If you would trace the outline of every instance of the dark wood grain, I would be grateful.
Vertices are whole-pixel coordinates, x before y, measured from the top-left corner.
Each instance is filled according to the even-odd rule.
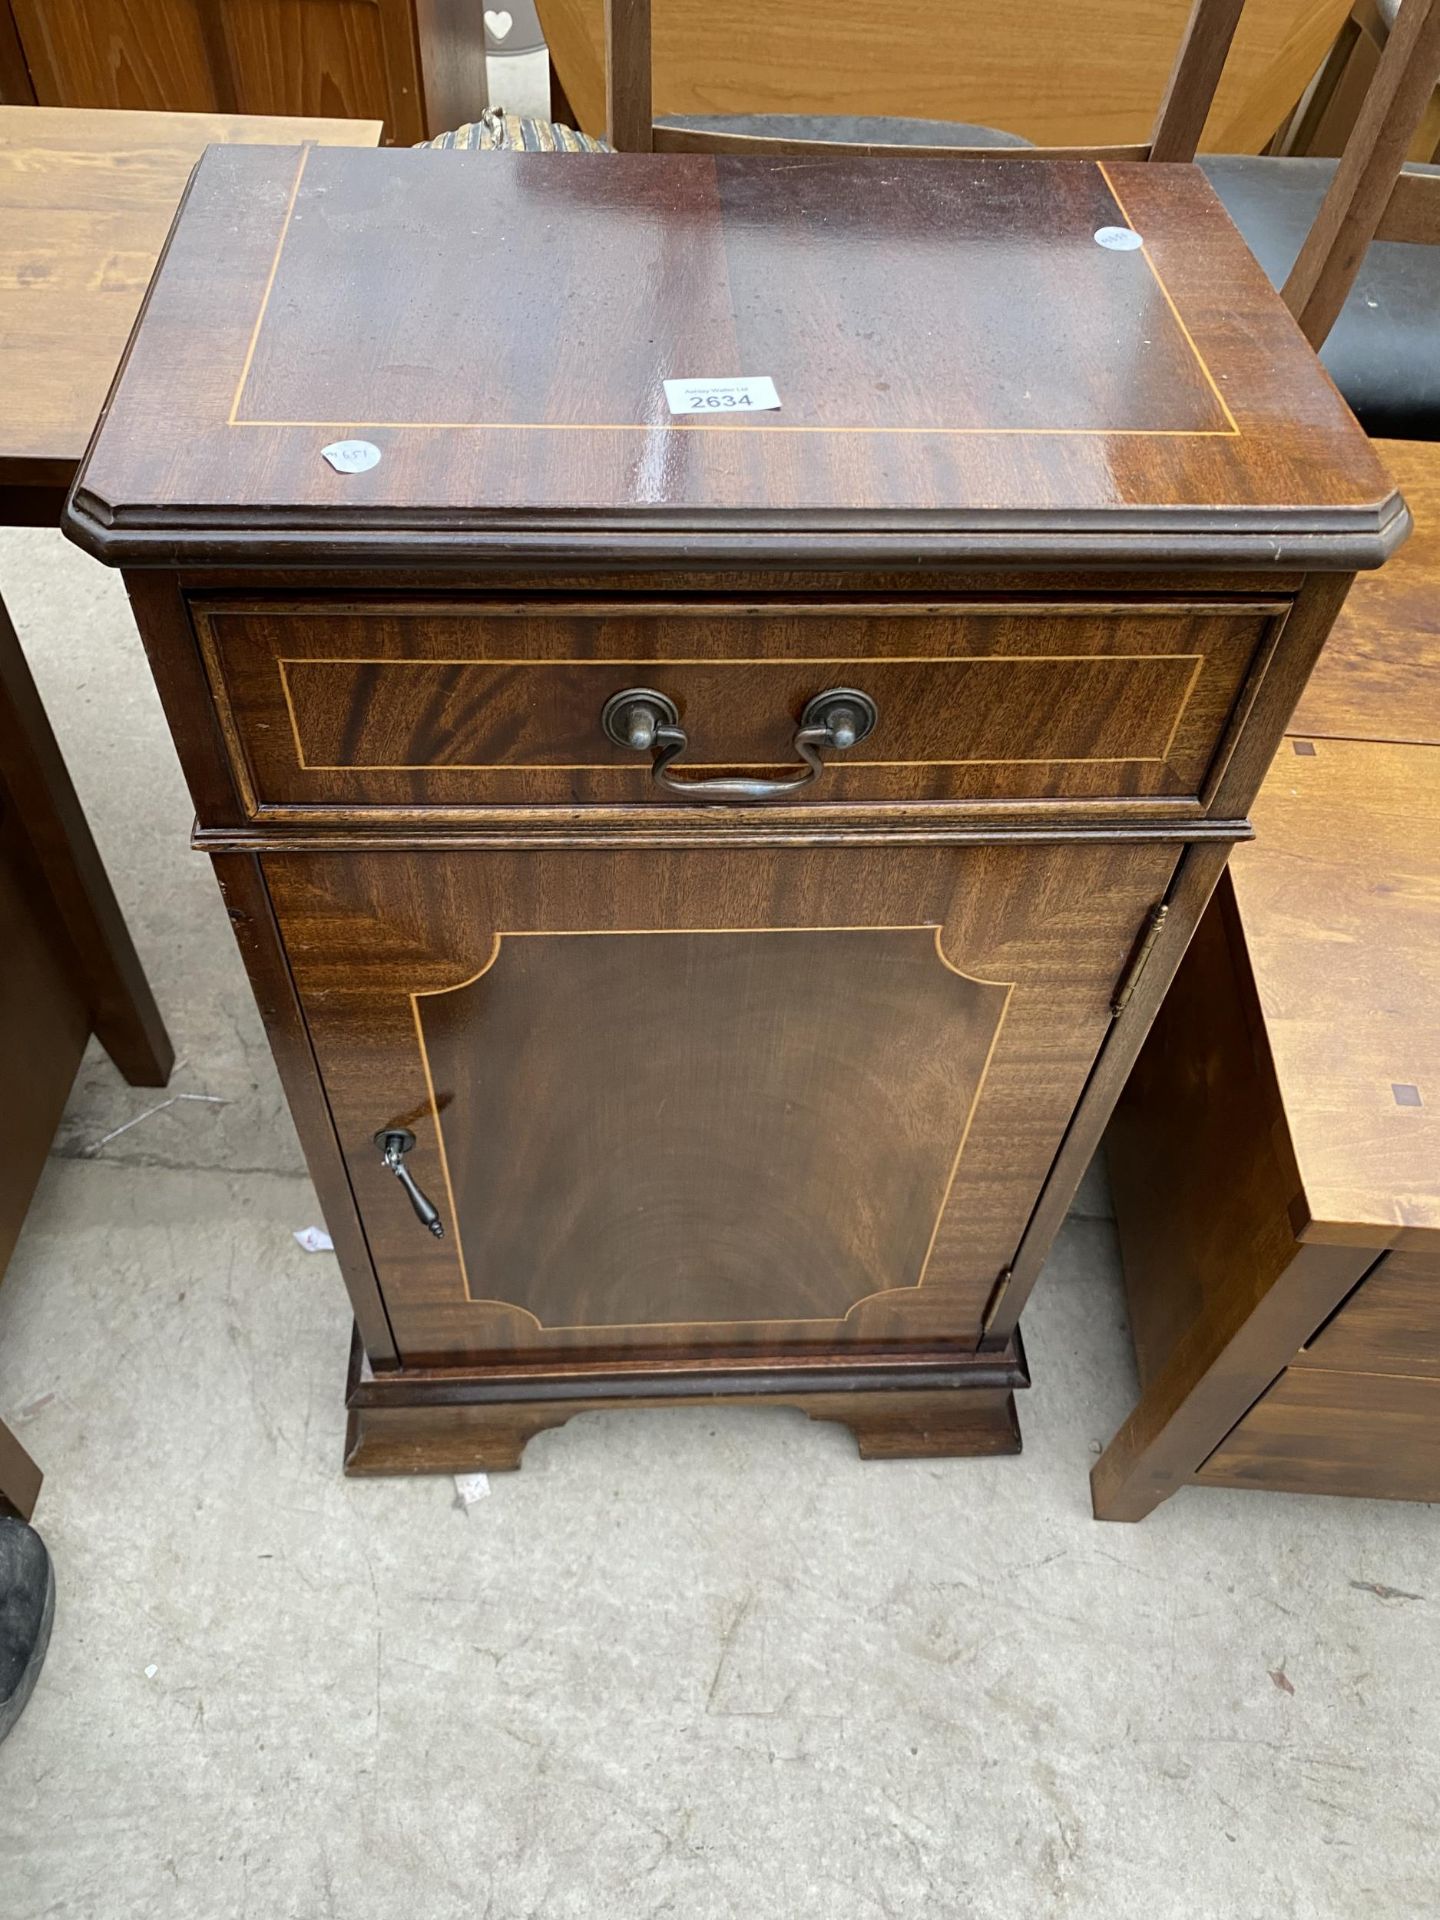
[[[217,94],[208,61],[202,8],[194,3],[160,7],[155,0],[9,0],[40,105],[89,109],[227,111]]]
[[[304,0],[304,4],[276,7],[226,6],[221,14],[224,64],[240,111],[270,111],[383,120],[389,140],[406,145],[443,129],[428,126],[416,48],[416,24],[412,0]],[[483,22],[472,15],[471,33],[483,38]]]
[[[816,1419],[849,1426],[865,1459],[1013,1454],[1022,1450],[1013,1394],[1030,1383],[1023,1347],[1018,1336],[997,1352],[981,1355],[938,1348],[929,1352],[851,1356],[842,1366],[823,1354],[791,1356],[779,1367],[764,1353],[732,1357],[723,1371],[703,1365],[681,1370],[653,1357],[630,1355],[601,1372],[584,1372],[562,1361],[514,1366],[372,1373],[358,1335],[352,1342],[346,1396],[349,1413],[345,1465],[351,1475],[516,1469],[529,1439],[582,1413],[689,1406],[722,1412],[731,1406],[792,1408]]]
[[[971,1346],[1110,1020],[1109,1002],[1145,915],[1170,879],[1173,847],[1081,847],[600,853],[267,855],[264,870],[404,1363],[452,1365],[483,1351],[602,1351],[616,1342],[599,1320],[657,1232],[674,1215],[674,1294],[686,1313],[664,1312],[663,1263],[624,1342],[637,1350],[948,1340]],[[371,1140],[389,1124],[417,1134],[412,1171],[462,1231],[436,1242],[419,1227]],[[546,1266],[524,1273],[526,1240],[560,1265],[585,1325],[542,1327],[484,1279],[492,1252],[534,1298],[561,1285]],[[883,1016],[876,999],[898,940],[938,1031],[950,1087],[914,1055],[923,1037],[903,994]],[[590,1043],[532,1031],[534,996],[559,996],[596,1030]],[[527,951],[494,961],[496,985],[518,963],[517,985],[450,995],[491,963],[498,933]],[[437,1123],[454,1103],[477,1112],[442,1159]],[[652,1136],[645,1103],[656,1103],[671,1141],[660,1161],[636,1152]],[[778,1153],[794,1177],[773,1189],[785,1215],[758,1213]],[[845,1248],[845,1270],[825,1278],[801,1248]],[[719,963],[733,975],[698,1006],[694,982]],[[584,1223],[608,1220],[584,1277]],[[817,1029],[807,986],[835,1007]],[[790,1145],[770,1136],[792,1097]],[[417,1018],[452,1071],[420,1049]],[[847,995],[865,1032],[845,1039]],[[730,928],[717,961],[700,951]],[[812,943],[837,942],[822,965]],[[848,1183],[853,1212],[835,1217]],[[480,1248],[467,1286],[467,1244]],[[878,1297],[843,1317],[865,1291]]]
[[[584,1413],[674,1406],[674,1398],[578,1396],[539,1404],[366,1409],[351,1411],[346,1437],[345,1472],[358,1477],[519,1469],[527,1441]],[[773,1393],[764,1396],[734,1392],[708,1400],[710,1407],[790,1407],[816,1421],[841,1424],[853,1432],[862,1460],[966,1457],[1019,1454],[1021,1447],[1013,1390],[973,1387],[964,1389]]]
[[[727,1324],[843,1321],[868,1298],[924,1282],[936,1224],[1005,1022],[1012,985],[962,977],[941,958],[937,927],[500,935],[483,974],[465,985],[416,997],[414,1018],[447,1139],[454,1236],[473,1294],[513,1303],[545,1328],[583,1324],[603,1340],[607,1328]]]
[[[532,168],[523,156],[454,154],[262,161],[217,153],[198,172],[71,511],[70,530],[104,558],[121,558],[200,819],[196,840],[219,859],[369,1355],[350,1389],[352,1471],[435,1471],[514,1462],[528,1434],[592,1406],[766,1397],[850,1421],[869,1456],[1013,1450],[1019,1310],[1213,886],[1356,566],[1376,564],[1405,529],[1405,510],[1207,191],[1186,168],[864,163],[619,156]],[[803,700],[833,678],[873,687],[883,713],[874,737],[800,800],[769,806],[652,791],[644,761],[594,746],[601,700],[628,680],[674,688],[693,770],[784,767]],[[689,371],[771,373],[786,404],[737,428],[663,413],[659,380]],[[414,1133],[408,1163],[446,1232],[427,1233],[374,1142],[385,1127]],[[321,447],[361,433],[382,455],[364,475],[334,473]],[[1308,1333],[1365,1266],[1353,1247],[1316,1251],[1333,1284]],[[1098,248],[1094,228],[1123,221],[1145,235],[1143,253]],[[479,303],[469,260],[506,260]]]
[[[478,119],[489,102],[483,9],[477,10],[470,0],[413,0],[424,114],[425,137],[432,137]],[[401,137],[391,134],[397,145]]]
[[[27,1522],[33,1514],[42,1482],[41,1471],[10,1429],[0,1420],[0,1513],[10,1513]]]
[[[0,1057],[5,1061],[4,1082],[7,1113],[3,1151],[0,1155],[0,1276],[8,1263],[49,1151],[90,1032],[89,1012],[73,955],[16,804],[0,773],[0,922],[5,934],[5,978],[0,990]]]
[[[606,137],[618,151],[647,152],[652,144],[650,0],[604,0],[604,28],[607,53],[605,80]]]
[[[847,558],[903,566],[1186,563],[1350,568],[1379,561],[1407,524],[1390,483],[1199,175],[1175,168],[914,161],[890,182],[868,164],[574,155],[563,169],[538,156],[452,153],[262,155],[229,150],[203,161],[105,424],[72,504],[72,532],[107,559],[218,561],[298,554],[390,563],[544,554],[582,564],[599,558],[801,566]],[[770,373],[784,405],[743,425],[669,417],[660,378],[701,370]],[[517,250],[483,304],[454,279],[446,233],[463,230],[480,255],[541,222],[545,248]],[[333,473],[319,450],[346,432],[371,437],[383,459],[363,476]],[[1122,220],[1145,233],[1145,253],[1106,251],[1092,233]],[[424,341],[424,351],[398,357],[396,338]]]
[[[1404,1374],[1440,1379],[1440,1261],[1435,1252],[1389,1252],[1326,1324],[1309,1339],[1292,1364],[1320,1366],[1331,1371]]]
[[[1096,1151],[1127,1076],[1225,864],[1232,843],[1224,840],[1189,845],[1163,898],[1167,916],[1146,955],[1143,971],[1131,982],[1129,999],[1118,1015],[1090,1073],[1016,1247],[985,1315],[985,1340],[1002,1342],[1014,1332],[1050,1249]],[[1141,927],[1130,958],[1139,958],[1138,944],[1148,929]]]
[[[0,105],[32,105],[36,102],[34,86],[9,0],[5,0],[5,4],[0,6]]]
[[[1245,1416],[1195,1476],[1201,1484],[1432,1502],[1440,1497],[1440,1380],[1326,1371],[1312,1367],[1290,1367]]]
[[[603,802],[675,807],[676,796],[650,782],[650,757],[612,745],[599,725],[606,699],[623,688],[655,686],[675,700],[692,744],[676,772],[750,768],[776,777],[798,764],[792,741],[807,700],[827,687],[859,686],[877,702],[881,719],[870,738],[830,758],[823,778],[793,795],[796,802],[892,799],[1201,798],[1246,675],[1259,674],[1287,602],[1091,606],[1073,601],[982,607],[785,602],[770,606],[749,603],[581,603],[540,610],[531,604],[267,602],[237,607],[197,602],[193,613],[238,770],[257,812],[315,816],[316,807],[404,807]]]
[[[1189,19],[1152,130],[1149,159],[1156,163],[1194,160],[1244,8],[1245,0],[1211,0],[1210,5],[1196,2]]]
[[[119,1069],[132,1084],[156,1086],[166,1082],[173,1059],[171,1045],[9,618],[0,602],[0,778],[7,808],[17,817],[32,850],[48,898],[65,933],[91,1024]]]
[[[37,100],[51,107],[333,118],[384,121],[390,141],[409,145],[476,116],[486,104],[481,10],[448,0],[246,0],[244,4],[216,4],[216,0],[9,0]]]
[[[277,933],[270,901],[254,855],[216,855],[213,866],[302,1143],[306,1164],[320,1200],[359,1329],[372,1364],[378,1368],[397,1365],[396,1346],[343,1160],[337,1148],[334,1126],[324,1088],[316,1072],[312,1047],[286,958]]]

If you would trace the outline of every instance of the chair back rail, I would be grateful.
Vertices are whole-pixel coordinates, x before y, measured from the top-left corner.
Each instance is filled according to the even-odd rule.
[[[892,157],[965,156],[999,159],[1024,155],[1058,158],[1148,159],[1186,161],[1194,157],[1244,5],[1244,0],[1195,0],[1148,142],[1128,145],[1022,148],[889,145],[871,142],[793,140],[719,131],[674,128],[653,122],[651,0],[604,0],[605,74],[607,133],[611,144],[621,151],[650,151],[773,154],[856,154]]]
[[[1440,78],[1440,0],[1404,0],[1323,203],[1283,288],[1283,296],[1312,345],[1319,349],[1342,309],[1370,243],[1376,238],[1434,244],[1440,241],[1440,176],[1403,171],[1407,152]]]

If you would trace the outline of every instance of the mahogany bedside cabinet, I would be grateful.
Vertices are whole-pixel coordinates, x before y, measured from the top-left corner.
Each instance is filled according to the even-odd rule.
[[[355,1306],[347,1468],[360,1473],[514,1467],[527,1438],[588,1408],[776,1401],[852,1427],[866,1457],[1016,1451],[1021,1307],[1356,568],[1377,566],[1408,527],[1405,506],[1197,171],[1155,164],[358,152],[213,149],[199,166],[67,512],[71,536],[125,572],[132,600]]]

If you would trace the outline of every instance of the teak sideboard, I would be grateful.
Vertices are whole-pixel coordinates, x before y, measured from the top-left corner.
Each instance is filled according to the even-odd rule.
[[[361,1474],[516,1466],[526,1439],[582,1410],[702,1399],[786,1403],[852,1427],[867,1457],[1016,1451],[1021,1307],[1356,568],[1379,565],[1408,527],[1404,505],[1200,175],[1179,165],[213,150],[200,165],[67,512],[71,536],[124,571],[139,622],[355,1307],[347,1468]],[[663,380],[770,377],[779,410],[672,415]],[[363,468],[337,471],[325,448],[364,444]]]

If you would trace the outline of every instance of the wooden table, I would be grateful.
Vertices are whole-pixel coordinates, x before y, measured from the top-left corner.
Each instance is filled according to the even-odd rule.
[[[379,124],[0,107],[0,519],[12,524],[53,524],[91,433],[190,171],[207,144],[313,141],[374,146]],[[0,1156],[0,1275],[13,1248],[83,1050],[93,1030],[131,1084],[163,1085],[173,1062],[171,1046],[6,610],[0,599],[0,918],[7,946],[0,1000],[0,1057],[6,1061],[4,1149]],[[0,1430],[0,1500],[25,1515],[33,1505],[40,1475],[11,1436]]]
[[[527,1436],[592,1406],[770,1399],[852,1427],[867,1457],[1015,1451],[1020,1308],[1355,568],[1380,564],[1408,523],[1387,477],[1196,169],[1047,162],[213,151],[203,162],[65,524],[86,547],[122,567],[354,1302],[363,1348],[351,1380],[351,1472],[517,1466]],[[780,409],[694,402],[685,376],[771,376]]]
[[[1184,1484],[1440,1500],[1440,462],[1431,443],[1377,443],[1416,515],[1416,535],[1383,573],[1356,583],[1255,806],[1256,842],[1236,851],[1138,1063],[1110,1129],[1109,1157],[1142,1390],[1138,1405],[1093,1471],[1098,1516],[1135,1521]]]
[[[0,524],[52,524],[92,431],[189,175],[207,144],[247,144],[375,146],[381,133],[380,122],[0,106]]]

